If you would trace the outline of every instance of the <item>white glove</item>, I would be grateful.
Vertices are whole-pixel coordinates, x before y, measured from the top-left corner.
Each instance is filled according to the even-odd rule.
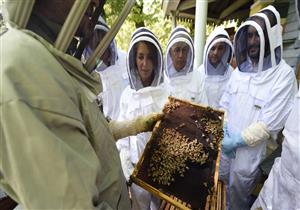
[[[253,147],[257,145],[261,142],[269,139],[270,137],[269,131],[268,130],[266,126],[263,122],[255,122],[257,123],[252,123],[252,124],[242,131],[241,135],[245,142],[248,146]]]
[[[110,121],[109,126],[109,128],[115,139],[116,140],[130,136],[136,135],[139,133],[143,132],[152,131],[154,124],[163,117],[163,113],[152,113],[145,116],[140,116],[136,118],[131,120],[121,121]]]
[[[128,149],[123,148],[123,150],[122,148],[119,155],[120,155],[121,164],[124,175],[127,181],[129,181],[130,176],[132,173],[134,169],[134,167],[131,161],[131,157],[130,152]]]

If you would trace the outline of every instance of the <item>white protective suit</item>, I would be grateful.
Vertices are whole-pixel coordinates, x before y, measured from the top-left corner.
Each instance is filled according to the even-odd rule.
[[[205,90],[208,100],[208,105],[215,108],[220,108],[219,102],[229,80],[232,70],[233,70],[230,64],[230,60],[232,59],[233,53],[233,47],[230,41],[228,33],[221,27],[217,27],[208,37],[205,45],[203,59],[204,63],[196,70],[200,74],[199,77],[204,78],[204,86]],[[226,47],[225,51],[220,62],[216,68],[211,64],[209,60],[208,55],[212,47],[219,42],[224,43]]]
[[[117,50],[118,54],[118,58],[115,64],[108,67],[104,70],[99,72],[103,88],[103,92],[98,95],[98,99],[102,102],[103,108],[103,112],[106,117],[113,120],[117,120],[120,112],[120,101],[121,95],[124,90],[129,83],[128,75],[126,69],[126,62],[122,61],[126,59],[126,54],[120,50]]]
[[[100,74],[101,81],[103,89],[103,91],[98,95],[98,99],[101,103],[103,107],[103,112],[105,117],[113,120],[117,120],[119,115],[119,110],[120,98],[123,91],[129,83],[128,79],[128,75],[126,69],[126,53],[118,49],[114,40],[109,45],[111,56],[110,66],[108,66],[103,62],[101,60],[96,69],[95,68],[96,72]],[[95,31],[96,30],[104,31],[106,33],[110,30],[103,18],[99,16],[98,22],[95,27]],[[84,60],[90,56],[92,52],[91,48],[86,48],[83,53]]]
[[[299,124],[300,120],[300,91],[299,91],[295,101],[295,104],[287,120],[283,133],[285,137],[284,141],[283,141],[281,158],[276,159],[268,178],[265,182],[263,187],[257,199],[251,209],[256,210],[256,208],[260,207],[264,210],[300,210],[300,173],[299,175],[300,167],[300,128]]]
[[[120,104],[120,115],[119,120],[129,120],[141,115],[145,115],[154,112],[161,112],[163,107],[167,100],[167,92],[160,85],[163,80],[163,60],[161,47],[157,39],[152,32],[145,28],[139,28],[134,33],[129,47],[127,59],[127,68],[129,77],[130,85],[126,88],[122,94]],[[120,154],[123,171],[127,180],[131,174],[135,165],[136,165],[144,150],[146,144],[150,137],[151,132],[147,132],[119,140],[117,144]],[[143,87],[135,66],[135,59],[136,49],[135,45],[141,41],[146,41],[151,43],[157,48],[157,66],[155,66],[155,75],[151,86],[147,87]],[[131,190],[133,209],[139,210],[155,209],[158,207],[154,203],[155,199],[151,194],[134,184],[132,184]]]
[[[227,87],[221,99],[220,105],[226,110],[228,119],[227,127],[229,135],[233,136],[238,134],[242,136],[246,146],[236,148],[236,154],[234,158],[230,159],[222,152],[220,171],[220,178],[225,180],[229,178],[228,194],[229,206],[229,210],[239,210],[250,209],[251,203],[250,195],[254,187],[259,176],[259,171],[258,166],[265,157],[267,141],[271,141],[276,138],[277,133],[282,129],[291,110],[293,104],[293,100],[297,90],[295,75],[293,70],[282,58],[282,40],[279,14],[274,8],[277,22],[272,28],[266,15],[260,13],[255,15],[265,21],[267,31],[265,35],[260,25],[251,18],[242,24],[239,28],[235,36],[235,54],[237,59],[238,69],[233,71]],[[259,61],[257,67],[253,67],[247,52],[247,30],[249,26],[255,27],[259,35],[260,43]],[[268,50],[264,42],[269,39],[270,46]],[[269,55],[265,54],[269,50]],[[264,129],[264,133],[260,132]],[[257,127],[261,128],[258,131]]]
[[[184,27],[176,27],[171,33],[167,46],[166,52],[165,65],[165,71],[164,73],[165,77],[165,81],[163,85],[168,91],[170,95],[174,97],[191,101],[196,103],[200,103],[206,105],[208,104],[207,97],[204,90],[204,80],[202,76],[201,78],[196,71],[193,71],[194,53],[194,47],[192,39]],[[171,56],[170,51],[172,46],[178,42],[182,42],[186,43],[189,47],[189,52],[188,52],[186,65],[178,72],[175,70]]]

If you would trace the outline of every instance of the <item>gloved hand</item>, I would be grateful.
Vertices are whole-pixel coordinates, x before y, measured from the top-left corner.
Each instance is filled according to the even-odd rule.
[[[109,128],[113,135],[115,139],[116,140],[130,136],[136,135],[139,133],[143,132],[152,131],[154,124],[163,117],[163,113],[151,113],[151,114],[144,116],[140,116],[132,120],[124,121],[111,121],[109,124]]]
[[[229,157],[235,157],[235,152],[236,148],[244,146],[248,146],[253,147],[257,145],[261,142],[269,139],[270,135],[265,124],[262,122],[257,122],[253,123],[242,131],[241,133],[232,135],[229,134],[227,129],[227,125],[224,126],[224,138],[222,142],[222,152],[226,154]]]
[[[132,173],[134,169],[134,167],[131,161],[131,157],[130,152],[128,149],[121,149],[120,152],[120,157],[122,169],[125,177],[128,182],[130,177],[130,176]]]
[[[235,154],[236,148],[241,147],[247,145],[240,134],[230,135],[227,129],[227,124],[225,124],[223,130],[224,134],[224,138],[223,138],[221,146],[222,146],[222,152],[226,155],[231,158],[235,158]]]
[[[247,145],[253,147],[259,144],[261,142],[270,139],[270,135],[266,125],[262,122],[256,122],[254,123],[253,123],[245,129],[242,131],[241,135]]]

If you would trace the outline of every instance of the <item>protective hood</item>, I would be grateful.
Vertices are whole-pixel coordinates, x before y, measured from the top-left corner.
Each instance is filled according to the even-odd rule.
[[[70,34],[69,32],[77,29],[77,25],[71,24],[74,28],[68,26],[70,23],[70,21],[66,20],[63,26],[59,26],[49,21],[41,20],[48,24],[47,27],[57,29],[59,33],[54,43],[47,39],[47,34],[41,30],[42,27],[32,20],[28,21],[32,14],[32,9],[36,0],[24,0],[22,1],[6,0],[4,10],[3,12],[5,20],[13,27],[17,27],[18,28],[29,35],[40,41],[51,53],[64,67],[69,73],[83,84],[95,95],[99,94],[102,90],[102,86],[99,82],[99,77],[95,74],[90,74],[82,65],[79,60],[65,53],[69,42],[68,39],[69,38],[63,39],[63,33],[68,32],[68,37],[73,37],[72,33]],[[73,21],[80,21],[82,16],[89,4],[85,2],[83,4],[76,0],[76,4],[72,8],[67,19],[72,19],[73,16]],[[28,27],[33,21],[35,25],[34,29],[26,30],[28,24]],[[78,11],[79,14],[73,14],[72,11]]]
[[[73,44],[75,32],[76,32],[85,14],[89,16],[90,23],[89,25],[90,29],[88,30],[92,31],[103,9],[103,5],[105,1],[101,1],[98,7],[93,7],[90,1],[74,0],[74,3],[65,20],[63,25],[59,28],[59,32],[56,38],[51,41],[55,48],[60,51],[64,53],[67,51],[71,43],[75,48],[75,57],[80,60],[82,53],[86,46],[88,42],[84,41],[80,42],[80,44]],[[18,26],[18,28],[25,29],[27,25],[28,21],[31,16],[33,7],[35,3],[35,0],[24,0],[20,1],[12,0],[6,0],[5,3],[4,17],[7,22],[14,26]],[[114,25],[113,29],[111,29],[103,39],[103,42],[99,43],[95,50],[86,63],[85,66],[88,72],[92,72],[97,62],[97,58],[101,57],[102,54],[118,31],[120,27],[129,13],[135,2],[134,0],[128,0],[125,4]],[[80,37],[84,40],[88,39],[90,33],[84,32],[85,34]],[[42,28],[43,24],[42,23],[38,25]],[[43,33],[43,38],[45,38]]]
[[[252,73],[264,71],[268,69],[276,67],[280,62],[282,58],[282,37],[281,32],[280,17],[278,13],[273,6],[269,6],[252,16],[245,22],[240,26],[235,36],[235,53],[239,71]],[[251,60],[248,54],[247,39],[248,34],[247,32],[249,27],[253,26],[258,33],[260,46],[259,47],[259,59],[257,65],[253,65]],[[273,14],[275,23],[271,25],[271,22],[266,14],[262,13],[266,10]],[[265,30],[258,24],[258,22],[263,22],[265,26]]]
[[[179,26],[174,29],[171,33],[167,46],[166,52],[165,67],[165,73],[167,78],[170,79],[179,76],[187,75],[188,73],[193,71],[194,53],[194,48],[193,41],[189,34],[185,28]],[[173,63],[171,56],[171,49],[174,44],[179,43],[177,42],[182,42],[187,44],[189,48],[187,56],[187,58],[185,66],[179,71],[176,70]]]
[[[5,2],[5,7],[3,10],[3,18],[8,22],[21,28],[26,28],[28,21],[31,15],[35,0],[26,0],[26,4],[25,1],[18,1],[8,0],[6,1]]]
[[[127,55],[127,70],[128,72],[130,85],[132,89],[138,90],[142,88],[144,88],[142,84],[140,76],[139,76],[136,64],[136,56],[137,44],[142,41],[151,43],[155,48],[156,52],[155,51],[156,57],[153,59],[155,59],[154,74],[154,78],[151,84],[151,86],[157,86],[161,83],[163,82],[163,78],[162,74],[163,68],[163,59],[162,50],[160,45],[156,37],[155,36],[149,29],[142,27],[143,28],[139,28],[133,33],[131,41],[129,47]]]
[[[111,54],[111,58],[110,65],[115,65],[116,62],[118,58],[118,56],[116,44],[114,38],[113,40],[109,45],[110,50]],[[109,28],[104,19],[100,16],[94,30],[96,31],[98,30],[104,32],[105,35],[109,30]],[[89,46],[84,49],[82,57],[84,64],[89,57],[90,57],[94,50],[93,51],[94,46]],[[106,69],[108,67],[103,61],[99,60],[97,62],[98,64],[96,68],[96,71],[102,71]],[[94,32],[93,43],[95,43],[97,45],[103,38],[101,35]]]
[[[221,27],[217,27],[208,37],[205,45],[203,58],[206,78],[207,77],[217,77],[221,79],[221,78],[226,77],[227,74],[229,69],[230,62],[233,56],[233,47],[230,40],[228,33]],[[224,43],[225,47],[225,50],[219,63],[216,67],[213,66],[210,61],[208,56],[210,51],[217,43]]]
[[[271,5],[269,5],[257,13],[252,16],[255,16],[260,17],[264,19],[266,26],[267,35],[269,39],[270,45],[270,52],[272,68],[278,65],[282,58],[282,52],[283,48],[282,43],[282,27],[280,23],[280,15],[278,11]]]

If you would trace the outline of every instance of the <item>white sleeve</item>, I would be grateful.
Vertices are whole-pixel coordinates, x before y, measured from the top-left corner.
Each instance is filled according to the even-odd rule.
[[[291,70],[288,75],[282,75],[282,81],[277,81],[273,88],[272,87],[270,98],[262,109],[262,114],[259,120],[265,123],[273,139],[276,139],[278,132],[283,128],[289,114],[292,108],[294,102],[294,98],[297,93],[297,86],[295,76],[293,71]],[[284,69],[288,71],[288,69]]]

